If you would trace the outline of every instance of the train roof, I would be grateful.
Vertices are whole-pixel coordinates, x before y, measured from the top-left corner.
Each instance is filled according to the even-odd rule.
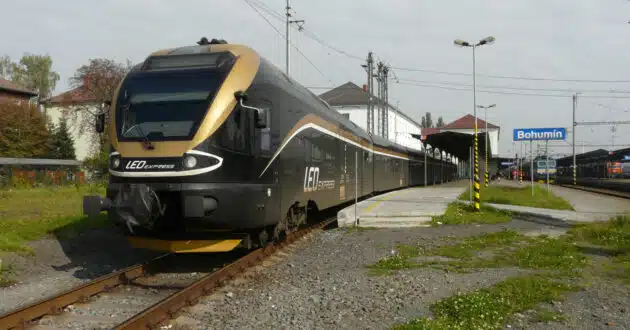
[[[414,149],[410,149],[378,136],[371,136],[363,129],[349,119],[345,117],[321,98],[305,87],[290,77],[268,60],[259,55],[256,51],[247,46],[234,44],[230,44],[223,40],[212,39],[210,42],[203,37],[197,45],[179,47],[164,49],[152,53],[147,59],[159,56],[176,55],[210,54],[220,52],[230,52],[237,56],[244,53],[249,53],[257,56],[260,60],[260,66],[259,70],[265,70],[276,78],[274,84],[278,85],[304,102],[310,105],[311,111],[315,111],[316,114],[329,121],[338,125],[345,130],[366,141],[371,141],[374,145],[409,154],[421,154],[424,152]],[[136,70],[141,69],[142,63],[133,68]]]

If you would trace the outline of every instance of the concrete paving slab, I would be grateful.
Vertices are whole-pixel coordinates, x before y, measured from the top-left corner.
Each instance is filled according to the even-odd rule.
[[[459,195],[467,189],[468,181],[460,181],[436,186],[410,188],[391,192],[362,201],[356,205],[360,227],[394,228],[426,226],[433,216],[438,216],[444,214],[448,204],[456,200]],[[343,227],[355,226],[355,206],[353,205],[338,212],[338,226]]]

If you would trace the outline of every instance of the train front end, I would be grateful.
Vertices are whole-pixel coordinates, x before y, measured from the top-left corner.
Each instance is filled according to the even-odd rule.
[[[98,115],[97,130],[108,132],[110,141],[109,168],[110,177],[106,196],[84,196],[83,213],[93,216],[105,211],[112,222],[129,236],[133,245],[142,248],[173,252],[213,252],[228,251],[244,244],[244,238],[234,232],[262,225],[258,223],[250,223],[248,219],[265,219],[260,206],[265,204],[267,192],[266,186],[253,182],[247,131],[253,121],[251,111],[243,108],[241,95],[250,86],[257,72],[260,59],[254,52],[243,46],[203,43],[198,46],[183,47],[154,53],[130,71],[121,83],[112,101],[107,126],[103,115]]]

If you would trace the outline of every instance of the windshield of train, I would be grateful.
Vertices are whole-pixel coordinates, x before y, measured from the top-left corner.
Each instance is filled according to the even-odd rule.
[[[552,169],[556,167],[556,161],[554,160],[540,160],[538,161],[537,162],[537,167],[541,169],[550,168]]]
[[[177,140],[184,140],[191,139],[203,119],[216,92],[220,86],[226,75],[227,69],[212,67],[187,69],[164,70],[164,66],[174,67],[175,63],[161,64],[158,68],[133,75],[126,80],[120,91],[116,111],[116,123],[117,135],[121,141],[133,141],[147,138],[152,141]]]

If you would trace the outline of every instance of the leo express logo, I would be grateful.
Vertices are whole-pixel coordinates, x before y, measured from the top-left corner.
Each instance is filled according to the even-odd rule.
[[[176,166],[173,164],[147,164],[147,162],[143,160],[136,160],[132,161],[126,163],[125,169],[130,170],[139,170],[160,169],[172,169]]]

